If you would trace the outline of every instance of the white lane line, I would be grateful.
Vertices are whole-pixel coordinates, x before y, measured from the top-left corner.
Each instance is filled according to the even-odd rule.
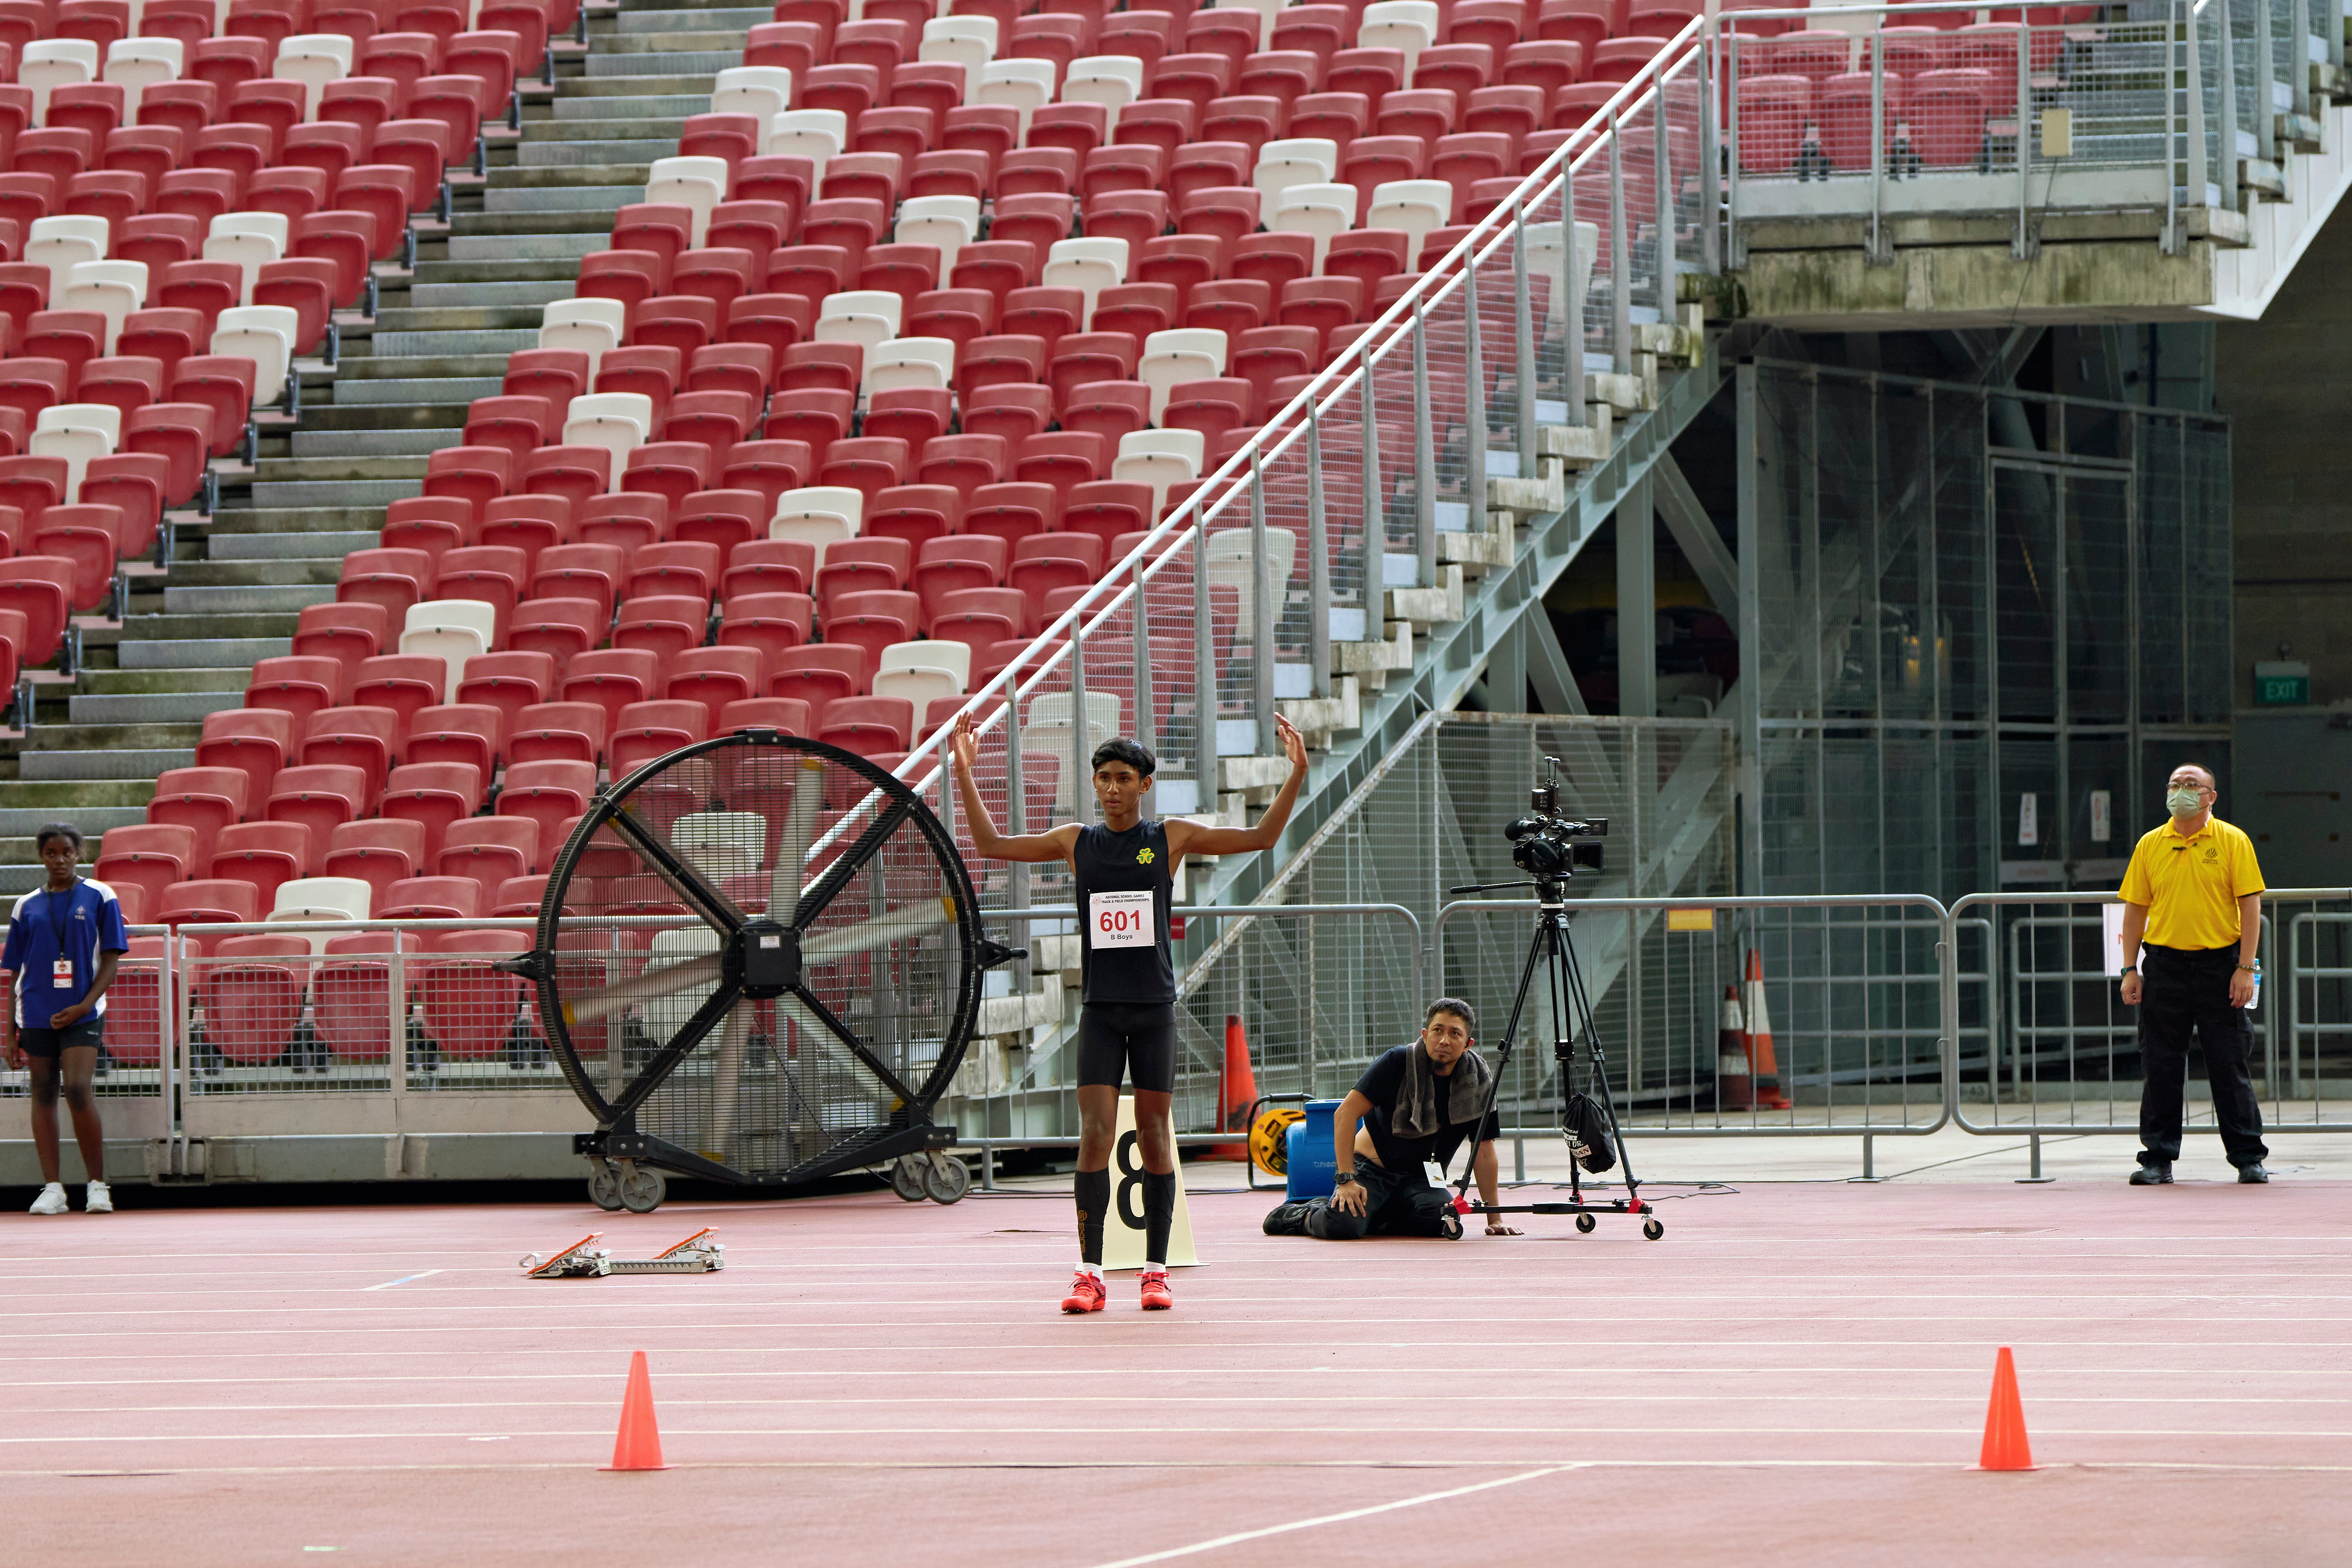
[[[1519,1474],[1361,1508],[1235,1533],[1163,1551],[1130,1557],[1103,1564],[1101,1568],[1132,1568],[1277,1535],[1360,1519],[1497,1489],[1583,1467],[1578,1464],[1528,1470]]]
[[[677,1437],[856,1438],[923,1436],[958,1439],[1038,1437],[1146,1437],[1360,1436],[1361,1426],[1298,1426],[1164,1425],[1142,1426],[851,1426],[677,1427],[665,1435]],[[1858,1426],[1792,1426],[1762,1425],[1708,1426],[1580,1424],[1448,1428],[1456,1436],[1654,1436],[1678,1440],[1696,1437],[1858,1438],[1925,1437],[1973,1440],[1981,1435],[1981,1426],[1905,1427]],[[257,1431],[170,1433],[75,1434],[0,1436],[0,1447],[42,1444],[105,1444],[113,1445],[286,1442],[465,1440],[478,1435],[476,1431]],[[2074,1428],[2036,1425],[2037,1437],[2287,1442],[2352,1439],[2352,1430],[2152,1428],[2142,1426]],[[610,1437],[607,1423],[591,1429],[550,1429],[509,1433],[522,1438]]]
[[[379,1291],[423,1279],[447,1272],[438,1268],[426,1270],[398,1279],[362,1288],[365,1291]]]

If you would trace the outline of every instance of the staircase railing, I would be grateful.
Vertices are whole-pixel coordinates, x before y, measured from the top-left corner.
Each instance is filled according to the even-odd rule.
[[[1491,479],[1518,482],[1507,494],[1518,514],[1560,510],[1560,457],[1545,453],[1545,427],[1586,425],[1588,374],[1633,374],[1640,325],[1675,318],[1677,273],[1717,268],[1717,163],[1699,152],[1716,141],[1701,21],[1695,19],[1287,403],[962,706],[989,736],[977,778],[1000,826],[1017,832],[1084,805],[1091,749],[1114,733],[1134,734],[1160,753],[1160,811],[1215,811],[1223,790],[1278,782],[1277,705],[1327,700],[1305,729],[1343,727],[1347,689],[1334,679],[1333,646],[1386,642],[1390,589],[1437,589],[1440,533],[1486,527]],[[945,726],[913,749],[898,771],[921,792],[939,787]],[[989,903],[1026,905],[1054,875],[1018,868],[986,889]],[[1181,463],[1164,459],[1158,486],[1190,482]]]

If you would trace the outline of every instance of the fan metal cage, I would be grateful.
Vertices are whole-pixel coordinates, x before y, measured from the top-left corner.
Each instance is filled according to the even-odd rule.
[[[929,1122],[972,1035],[985,965],[1003,953],[982,938],[969,874],[945,827],[904,784],[865,759],[831,746],[769,731],[699,742],[649,763],[602,795],[571,836],[550,871],[534,952],[515,965],[536,983],[545,1030],[562,1069],[598,1125],[577,1143],[597,1171],[609,1160],[737,1182],[793,1184],[945,1145],[952,1132]]]

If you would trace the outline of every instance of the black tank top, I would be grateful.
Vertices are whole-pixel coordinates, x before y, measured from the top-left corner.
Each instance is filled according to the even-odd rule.
[[[1089,1003],[1168,1003],[1175,999],[1169,931],[1172,888],[1167,832],[1163,821],[1146,818],[1122,833],[1097,825],[1081,825],[1072,854],[1081,929],[1082,1001]],[[1149,893],[1149,942],[1139,942],[1145,912],[1139,900],[1116,899],[1118,894]],[[1123,931],[1135,945],[1116,944]],[[1098,906],[1096,894],[1115,895]]]

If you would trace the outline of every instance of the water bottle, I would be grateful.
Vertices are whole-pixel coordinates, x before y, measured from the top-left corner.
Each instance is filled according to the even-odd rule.
[[[2255,1010],[2259,1003],[2262,986],[2262,966],[2258,958],[2252,966],[2253,979],[2253,990],[2246,1007],[2249,1013]]]

